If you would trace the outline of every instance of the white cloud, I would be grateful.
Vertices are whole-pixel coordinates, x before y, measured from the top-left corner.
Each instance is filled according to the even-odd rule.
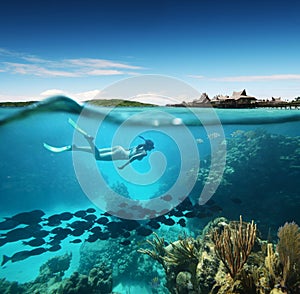
[[[13,95],[0,95],[0,102],[14,101],[28,101],[30,100],[35,101],[44,100],[44,99],[58,95],[62,95],[70,98],[78,102],[82,102],[95,99],[113,99],[117,97],[109,97],[105,95],[101,96],[102,92],[97,89],[76,93],[71,92],[66,90],[58,89],[47,89],[39,94],[30,97],[26,96],[17,95],[11,96]],[[164,105],[170,103],[177,103],[181,101],[181,100],[165,97],[159,93],[148,93],[144,94],[140,94],[130,98],[126,97],[120,97],[132,101],[137,101],[145,103],[153,103],[159,105]]]
[[[300,78],[300,74],[284,74],[280,75],[265,75],[245,76],[235,76],[229,77],[213,78],[212,80],[218,81],[229,82],[245,82],[264,81],[270,81],[289,80],[299,80]]]
[[[75,100],[79,101],[83,101],[92,100],[100,93],[100,90],[92,90],[88,91],[75,94],[72,96]]]
[[[86,75],[95,76],[102,76],[107,75],[105,76],[112,75],[120,75],[125,73],[123,72],[118,70],[110,69],[104,70],[106,69],[93,69],[95,70],[88,71],[87,70]]]
[[[48,89],[50,90],[46,90],[39,94],[42,96],[46,97],[58,95],[66,95],[68,94],[64,91],[59,89]]]
[[[172,104],[179,103],[183,100],[180,100],[164,96],[157,94],[153,93],[151,94],[143,94],[137,95],[131,99],[132,101],[136,101],[144,103],[148,103],[158,105],[163,106],[167,104]]]
[[[300,80],[300,74],[279,74],[275,75],[262,75],[242,76],[233,76],[219,77],[215,77],[211,78],[199,75],[190,75],[188,76],[194,78],[199,79],[204,79],[212,81],[223,82],[249,82],[270,81],[291,80]]]
[[[206,77],[202,75],[188,75],[188,77],[189,77],[197,79],[203,79]]]
[[[8,59],[4,62],[0,62],[0,66],[2,65],[1,71],[9,73],[25,75],[31,75],[43,77],[66,77],[71,78],[76,77],[99,76],[124,75],[132,75],[132,72],[126,72],[126,70],[136,70],[143,69],[142,67],[114,61],[102,59],[84,58],[73,59],[53,60],[48,60],[40,58],[36,56],[8,50],[0,48],[0,54]]]
[[[83,92],[77,93],[73,93],[65,90],[59,89],[48,89],[39,94],[40,98],[38,100],[47,98],[53,96],[60,95],[64,95],[68,97],[77,101],[82,101],[91,100],[95,98],[100,92],[100,90],[94,89],[96,90],[91,90]]]
[[[33,64],[15,63],[9,62],[5,62],[4,65],[6,65],[6,71],[16,74],[28,75],[32,75],[44,77],[77,77],[81,76],[78,73],[69,71],[65,71],[49,69],[38,65]]]
[[[12,50],[8,50],[4,48],[0,48],[0,55],[4,56],[19,57],[23,54],[20,53],[16,53],[18,52]]]
[[[72,65],[84,67],[93,68],[109,68],[128,69],[141,69],[141,67],[137,66],[129,65],[124,63],[120,63],[108,60],[98,59],[86,58],[82,58],[80,59],[65,59],[64,61]]]
[[[40,97],[33,95],[35,96],[30,95],[24,96],[26,95],[16,95],[0,94],[0,102],[10,102],[27,101],[36,101],[41,99]]]
[[[65,90],[59,89],[48,89],[38,94],[23,96],[25,95],[14,95],[0,94],[0,101],[4,102],[11,101],[15,102],[18,101],[37,101],[45,99],[54,96],[58,95],[62,95],[70,98],[76,101],[81,102],[94,99],[100,92],[101,91],[96,89],[94,90],[90,90],[82,92],[76,93]]]

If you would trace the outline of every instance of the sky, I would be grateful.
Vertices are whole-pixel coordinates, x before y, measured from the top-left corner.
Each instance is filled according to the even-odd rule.
[[[40,100],[58,94],[63,94],[77,100],[92,99],[107,86],[126,78],[152,74],[174,77],[187,83],[202,93],[206,92],[211,98],[218,94],[230,95],[234,91],[246,89],[247,93],[258,98],[280,97],[290,99],[300,96],[300,2],[296,0],[272,1],[216,0],[158,1],[95,0],[51,1],[12,0],[2,1],[0,11],[0,101]]]

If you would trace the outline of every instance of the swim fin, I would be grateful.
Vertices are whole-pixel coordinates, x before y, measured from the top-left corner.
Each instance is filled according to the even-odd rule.
[[[72,150],[72,146],[70,145],[65,146],[61,147],[55,147],[51,146],[46,143],[43,143],[43,146],[48,150],[53,152],[58,153],[66,151],[68,151]]]
[[[68,121],[71,126],[80,133],[84,136],[89,138],[90,137],[88,133],[87,133],[82,129],[70,118],[69,117]]]

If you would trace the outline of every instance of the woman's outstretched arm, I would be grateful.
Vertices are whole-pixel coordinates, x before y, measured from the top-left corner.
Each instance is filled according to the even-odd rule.
[[[118,168],[118,169],[122,169],[135,160],[138,160],[136,159],[140,160],[148,154],[144,151],[142,152],[144,153],[137,154],[133,156],[123,165],[119,167]]]

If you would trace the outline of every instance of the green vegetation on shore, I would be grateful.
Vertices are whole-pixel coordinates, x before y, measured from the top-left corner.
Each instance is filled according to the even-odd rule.
[[[100,100],[89,100],[84,102],[87,103],[87,104],[100,107],[153,107],[157,105],[147,103],[143,103],[135,101],[124,100],[120,99],[102,99]],[[0,102],[0,107],[25,107],[38,102],[39,101],[21,101],[17,102]]]
[[[85,102],[91,105],[103,107],[109,107],[113,106],[122,107],[152,107],[156,106],[156,105],[148,103],[144,103],[135,101],[124,100],[120,99],[101,99],[97,100],[93,100],[87,101]]]
[[[38,101],[20,101],[16,102],[0,102],[0,107],[24,107],[35,103]]]

